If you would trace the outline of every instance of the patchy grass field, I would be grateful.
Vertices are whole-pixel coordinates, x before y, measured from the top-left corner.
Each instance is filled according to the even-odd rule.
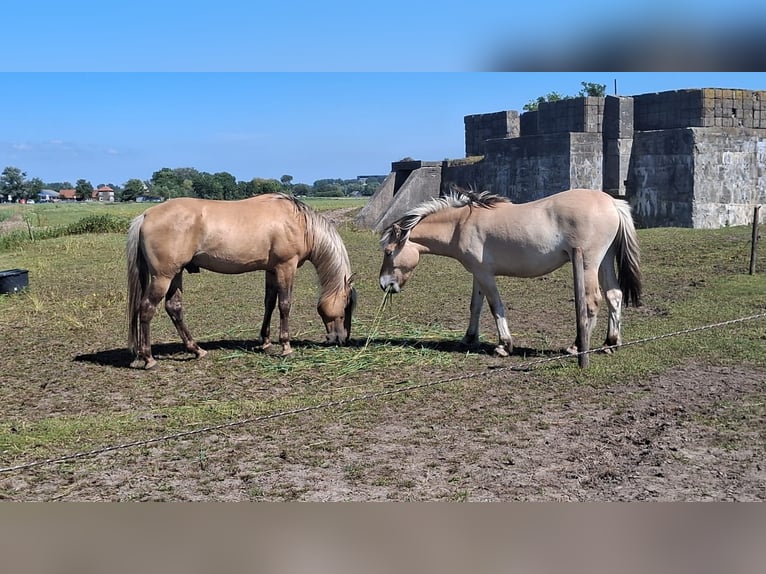
[[[536,362],[556,355],[574,339],[574,309],[569,266],[543,279],[500,279],[517,348],[508,360],[491,356],[495,330],[486,310],[481,324],[485,348],[468,352],[458,344],[468,320],[471,277],[452,260],[426,256],[405,290],[380,312],[383,295],[376,282],[380,259],[376,236],[351,224],[358,203],[315,203],[339,224],[357,276],[359,299],[350,348],[324,347],[322,324],[315,310],[317,283],[310,263],[300,269],[291,324],[295,354],[285,359],[259,352],[256,339],[262,315],[263,274],[226,276],[205,272],[185,279],[186,321],[209,356],[197,361],[185,353],[167,316],[159,312],[152,325],[158,367],[151,371],[131,369],[126,347],[124,234],[74,235],[32,242],[0,252],[0,269],[28,268],[30,287],[24,293],[0,297],[0,468],[245,420],[253,422],[0,474],[0,497],[17,500],[763,500],[766,496],[766,318],[630,346],[610,356],[594,354],[589,370],[578,370],[575,360]],[[624,340],[633,341],[766,311],[766,274],[747,275],[750,229],[738,227],[714,231],[660,229],[640,230],[645,284],[644,306],[624,312]],[[64,225],[85,214],[35,208],[40,225]],[[128,217],[148,207],[95,206]],[[601,342],[607,322],[603,312],[592,344]]]

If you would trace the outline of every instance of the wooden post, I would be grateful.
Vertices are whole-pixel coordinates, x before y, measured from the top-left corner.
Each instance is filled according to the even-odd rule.
[[[589,364],[589,353],[582,353],[589,350],[588,322],[586,298],[585,293],[584,268],[582,249],[575,246],[572,251],[572,261],[574,281],[575,305],[577,320],[577,331],[576,344],[579,352],[578,359],[578,363],[581,368],[587,368]]]
[[[760,205],[754,207],[754,211],[752,228],[751,247],[749,274],[754,276],[756,269],[757,249],[757,245],[759,237],[758,230]]]

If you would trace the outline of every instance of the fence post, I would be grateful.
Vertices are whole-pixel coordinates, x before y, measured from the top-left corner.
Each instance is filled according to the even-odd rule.
[[[758,230],[760,205],[754,207],[754,211],[752,228],[751,247],[749,274],[754,276],[756,269],[757,249],[757,245],[759,237]]]
[[[574,247],[572,251],[572,261],[574,281],[575,306],[577,318],[577,332],[576,343],[578,351],[578,363],[581,368],[587,368],[589,365],[589,345],[587,307],[585,294],[584,267],[582,248]]]

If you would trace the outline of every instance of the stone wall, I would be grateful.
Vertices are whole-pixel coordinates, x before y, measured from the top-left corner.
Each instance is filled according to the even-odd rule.
[[[692,207],[694,196],[694,162],[692,153],[694,144],[693,134],[687,127],[683,129],[636,132],[634,136],[627,188],[627,194],[633,207],[633,212],[638,226],[643,227],[671,226],[684,227],[692,227]]]
[[[628,172],[632,149],[634,130],[634,99],[630,97],[607,96],[605,99],[603,129],[604,142],[603,161],[603,175],[602,190],[616,196],[625,196],[627,192],[625,182],[628,177]]]
[[[536,134],[549,134],[569,132],[601,133],[603,128],[604,104],[606,100],[602,97],[579,97],[553,102],[545,102],[538,105],[537,128]]]
[[[694,200],[692,204],[692,227],[707,228],[743,224],[751,220],[754,205],[766,204],[766,175],[763,170],[766,165],[766,133],[760,130],[741,128],[690,128],[694,141],[693,153],[694,167],[693,181],[694,189]]]
[[[638,225],[646,227],[669,226],[712,228],[750,223],[754,205],[766,203],[766,92],[710,88],[628,96],[584,97],[540,104],[537,111],[520,114],[513,111],[465,116],[466,159],[440,162],[415,162],[418,166],[391,164],[395,176],[388,188],[380,190],[390,204],[411,204],[395,194],[405,181],[407,194],[420,199],[426,195],[418,186],[426,186],[431,194],[444,193],[453,185],[505,195],[518,204],[577,187],[601,189],[631,202]],[[428,167],[427,177],[419,184],[415,172]],[[387,220],[399,215],[394,208]],[[438,171],[438,186],[432,184]]]
[[[465,133],[465,143],[466,157],[484,155],[484,142],[493,139],[515,138],[520,135],[519,113],[515,111],[505,111],[493,113],[470,115],[464,117]]]
[[[638,224],[645,227],[672,226],[702,228],[717,228],[730,225],[741,225],[750,222],[754,205],[766,203],[766,177],[763,172],[766,161],[766,134],[758,130],[743,128],[679,128],[671,130],[656,130],[636,133],[633,146],[634,152],[630,168],[629,195]]]
[[[485,142],[485,154],[482,160],[469,166],[447,162],[442,167],[442,189],[446,189],[453,184],[474,189],[478,191],[485,190],[509,197],[514,202],[530,201],[566,189],[570,181],[571,134],[563,133],[507,139],[493,139]]]
[[[442,178],[440,162],[416,161],[393,162],[392,171],[386,178],[378,190],[360,212],[356,219],[358,225],[380,232],[407,211],[430,198],[440,195],[440,186]]]
[[[495,113],[466,116],[466,156],[482,154],[484,158],[482,165],[462,173],[460,168],[446,172],[445,177],[462,185],[470,178],[473,187],[490,190],[520,202],[535,199],[574,187],[613,188],[615,193],[623,195],[632,134],[632,100],[628,98],[582,97],[540,104],[538,110],[513,117]],[[479,144],[480,138],[489,133],[497,134]],[[518,136],[505,136],[503,132],[515,133],[518,125]],[[609,141],[605,144],[605,129],[609,131]],[[506,130],[506,120],[514,126]]]
[[[640,131],[689,127],[743,127],[761,129],[766,129],[766,91],[757,91],[730,89],[707,88],[674,91],[639,95],[633,96],[635,108],[635,129]]]

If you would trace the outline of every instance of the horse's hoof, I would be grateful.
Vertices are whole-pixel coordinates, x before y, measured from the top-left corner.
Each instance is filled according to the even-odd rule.
[[[283,349],[279,354],[280,357],[288,357],[292,355],[293,354],[293,350],[290,348],[286,348],[288,349]]]
[[[573,344],[565,349],[565,352],[570,355],[577,355],[578,353],[578,348],[577,346]]]
[[[200,359],[206,356],[208,352],[202,349],[199,349],[195,351],[196,357],[198,359]]]
[[[263,342],[260,347],[262,351],[266,351],[272,347],[272,343],[269,341],[265,342]]]
[[[494,349],[494,353],[496,356],[503,357],[508,357],[510,354],[506,347],[503,345],[499,345]]]
[[[152,358],[145,360],[144,370],[149,370],[153,368],[157,365],[157,361],[153,358]]]

